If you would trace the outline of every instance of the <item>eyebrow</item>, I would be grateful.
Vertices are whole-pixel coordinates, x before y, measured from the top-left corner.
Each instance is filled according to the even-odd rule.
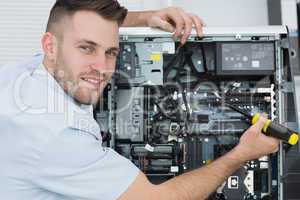
[[[77,44],[82,43],[86,43],[92,46],[97,47],[102,47],[102,45],[90,40],[82,39],[83,40],[79,40],[79,41],[75,43]],[[111,50],[115,51],[119,51],[120,50],[119,47],[110,47],[104,50],[107,50],[105,51],[110,50],[111,52]]]
[[[77,43],[76,41],[76,44],[81,43],[86,43],[93,46],[101,46],[101,45],[96,43],[96,42],[90,40],[86,40],[85,39],[81,40],[80,39]]]
[[[115,47],[110,47],[112,48],[108,48],[107,50],[114,51],[118,51],[119,53],[120,49],[121,48]]]

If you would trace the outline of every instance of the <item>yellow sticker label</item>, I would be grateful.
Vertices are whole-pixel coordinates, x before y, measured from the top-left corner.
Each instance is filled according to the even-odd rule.
[[[160,61],[161,59],[161,55],[159,54],[152,54],[151,56],[151,60],[154,61]]]

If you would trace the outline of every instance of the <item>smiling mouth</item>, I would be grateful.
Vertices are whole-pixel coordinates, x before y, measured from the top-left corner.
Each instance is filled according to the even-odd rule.
[[[98,89],[100,88],[100,84],[104,81],[99,80],[101,79],[91,78],[81,78],[81,80],[83,80],[86,84],[87,82],[88,87],[90,87],[92,89]]]

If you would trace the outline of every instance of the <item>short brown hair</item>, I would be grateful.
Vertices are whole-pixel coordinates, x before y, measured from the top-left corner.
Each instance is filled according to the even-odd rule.
[[[56,0],[56,2],[52,8],[50,12],[49,20],[48,20],[46,32],[51,31],[53,24],[61,20],[64,16],[68,15],[69,16],[73,15],[76,11],[86,10],[87,11],[93,11],[95,12],[105,19],[117,22],[119,26],[122,24],[127,14],[127,9],[121,6],[120,5],[117,0]]]

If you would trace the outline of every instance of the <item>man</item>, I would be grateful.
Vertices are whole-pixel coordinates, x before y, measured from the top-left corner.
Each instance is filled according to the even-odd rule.
[[[93,118],[92,105],[97,102],[114,71],[118,52],[118,33],[119,25],[129,26],[144,25],[158,26],[170,30],[175,25],[175,38],[184,32],[181,42],[185,42],[194,23],[200,35],[202,23],[199,18],[188,14],[178,8],[170,8],[154,12],[143,12],[129,13],[126,18],[126,10],[115,1],[109,0],[58,0],[51,11],[46,32],[42,39],[44,54],[14,66],[5,66],[0,69],[1,78],[0,121],[1,138],[0,143],[0,194],[2,199],[9,200],[30,199],[53,200],[67,199],[138,200],[142,199],[183,200],[195,200],[204,199],[212,192],[232,173],[243,165],[247,161],[277,151],[278,141],[260,133],[265,120],[261,118],[256,125],[245,132],[239,143],[231,152],[207,166],[177,177],[160,185],[153,185],[147,179],[131,162],[117,154],[114,150],[102,147],[99,127]]]

